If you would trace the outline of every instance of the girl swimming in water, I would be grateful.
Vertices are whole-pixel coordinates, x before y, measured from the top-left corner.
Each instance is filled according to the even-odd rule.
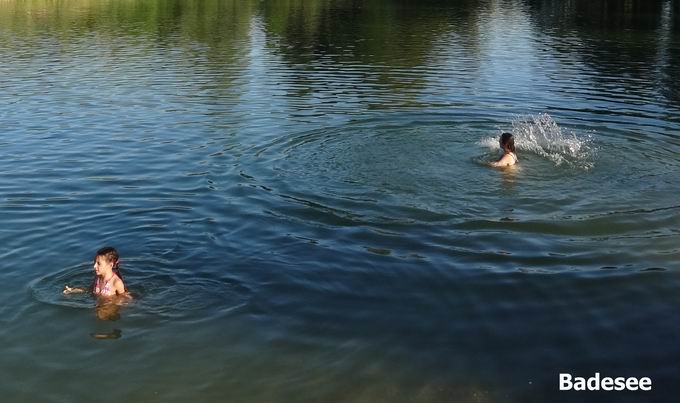
[[[499,141],[500,145],[504,152],[504,153],[498,161],[492,162],[489,164],[494,167],[505,167],[514,165],[517,163],[518,159],[515,153],[514,136],[510,133],[505,132],[501,136]]]
[[[95,277],[91,287],[91,291],[95,296],[102,297],[111,297],[121,295],[128,295],[119,267],[119,256],[117,250],[111,247],[105,247],[97,251],[94,261],[94,265]],[[64,294],[79,293],[87,292],[85,288],[73,287],[66,285],[63,291]]]

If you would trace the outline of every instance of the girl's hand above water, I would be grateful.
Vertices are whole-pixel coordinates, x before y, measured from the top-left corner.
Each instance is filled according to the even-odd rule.
[[[63,294],[67,294],[80,293],[86,292],[86,290],[82,288],[76,287],[71,287],[67,285],[65,285],[63,292]]]

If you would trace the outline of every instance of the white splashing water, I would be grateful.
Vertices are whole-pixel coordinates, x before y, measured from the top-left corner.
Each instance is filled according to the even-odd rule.
[[[541,156],[553,162],[556,166],[565,165],[588,170],[594,166],[596,149],[591,135],[580,135],[568,130],[563,130],[547,113],[538,115],[531,115],[521,116],[513,120],[511,131],[515,138],[515,146],[518,151],[518,155],[521,161],[521,154],[528,152]],[[493,149],[499,149],[499,136],[485,138],[480,141],[481,146]]]

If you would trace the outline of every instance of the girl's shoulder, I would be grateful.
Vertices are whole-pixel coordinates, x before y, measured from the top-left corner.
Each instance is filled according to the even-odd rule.
[[[116,292],[121,293],[125,291],[125,285],[122,279],[117,275],[115,275],[112,281],[112,285],[114,290],[116,290]]]
[[[513,165],[517,162],[517,157],[513,154],[515,153],[506,153],[496,162],[491,164],[494,166],[501,167],[503,167]]]

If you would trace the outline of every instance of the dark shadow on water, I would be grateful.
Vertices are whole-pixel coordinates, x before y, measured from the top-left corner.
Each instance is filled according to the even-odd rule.
[[[112,321],[118,321],[121,317],[121,305],[113,301],[99,301],[95,309],[97,318],[101,320]]]
[[[678,60],[680,55],[676,42],[680,31],[680,4],[676,1],[653,1],[641,0],[619,1],[603,1],[579,0],[566,2],[557,0],[527,0],[533,12],[532,20],[538,30],[554,37],[564,39],[563,43],[557,41],[550,51],[569,56],[564,59],[581,60],[597,72],[592,78],[599,86],[624,87],[627,93],[643,98],[647,90],[640,82],[656,83],[657,88],[669,102],[677,103],[680,99],[680,84],[672,78],[678,76]],[[579,46],[573,46],[573,38],[578,38]]]

